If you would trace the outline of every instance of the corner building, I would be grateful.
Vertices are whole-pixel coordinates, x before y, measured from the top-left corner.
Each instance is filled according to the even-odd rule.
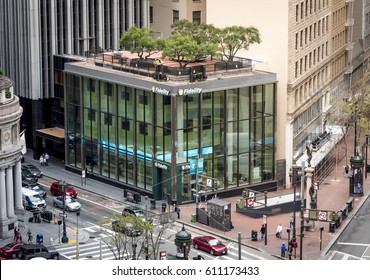
[[[66,146],[66,168],[72,170],[87,169],[88,174],[126,189],[134,190],[158,200],[180,203],[193,200],[196,180],[200,189],[211,195],[216,192],[219,196],[240,195],[243,188],[252,187],[261,190],[276,190],[275,171],[276,74],[252,70],[251,66],[240,65],[237,69],[221,71],[208,70],[213,67],[208,66],[200,72],[207,75],[195,81],[192,74],[198,66],[183,68],[167,68],[167,75],[165,79],[149,76],[144,73],[128,73],[128,67],[122,65],[118,67],[106,62],[100,63],[89,59],[85,62],[70,63],[65,66],[65,89],[66,135],[68,142]],[[198,162],[197,175],[192,175],[190,171],[190,162]],[[192,72],[188,75],[182,76],[189,68]]]
[[[0,239],[5,239],[14,236],[14,227],[18,227],[18,219],[16,214],[24,211],[22,203],[21,172],[22,144],[19,137],[20,127],[20,120],[23,110],[19,103],[19,98],[14,93],[13,81],[7,77],[0,75],[0,161]]]

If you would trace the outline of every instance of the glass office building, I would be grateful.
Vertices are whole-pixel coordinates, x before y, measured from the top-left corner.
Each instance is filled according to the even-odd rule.
[[[241,189],[252,186],[277,186],[274,179],[275,169],[275,158],[276,78],[275,74],[255,71],[247,74],[230,75],[224,78],[210,78],[201,82],[174,82],[170,80],[163,82],[150,78],[80,62],[65,65],[66,168],[77,171],[85,169],[96,177],[120,187],[136,191],[159,200],[163,199],[180,203],[194,199],[195,184],[198,180],[198,189],[210,194],[217,192],[221,196],[236,190],[241,194]],[[194,162],[197,168],[194,173]]]

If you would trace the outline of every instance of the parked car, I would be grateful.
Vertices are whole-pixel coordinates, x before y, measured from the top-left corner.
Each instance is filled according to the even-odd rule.
[[[66,196],[65,201],[65,209],[68,211],[77,211],[81,209],[81,204],[75,199],[69,196]],[[56,207],[63,209],[63,196],[57,196],[59,197],[54,197],[53,201],[53,205]]]
[[[62,196],[63,194],[63,182],[57,181],[58,182],[53,182],[50,187],[50,192],[55,196]],[[64,184],[66,184],[65,188],[66,196],[69,196],[75,198],[77,197],[77,192],[73,187],[73,186],[67,183]]]
[[[26,244],[22,242],[14,242],[10,243],[1,248],[0,249],[0,256],[2,256],[9,259],[9,258],[13,259],[17,258],[20,252],[20,248],[23,244],[24,245]]]
[[[31,172],[25,169],[22,169],[21,172],[22,181],[33,183],[37,182],[38,181],[38,177],[33,175]]]
[[[142,219],[145,222],[152,223],[153,221],[154,220],[150,217],[146,217],[146,216],[144,212],[141,208],[134,206],[129,206],[125,207],[122,213],[122,215],[132,215]]]
[[[142,229],[139,227],[135,227],[132,223],[126,222],[126,223],[121,225],[119,220],[113,220],[112,223],[112,227],[114,231],[123,233],[124,234],[131,237],[136,237],[141,235],[142,233]]]
[[[59,252],[53,247],[47,247],[43,245],[39,244],[28,244],[20,246],[19,258],[23,260],[28,260],[37,257],[41,257],[47,259],[55,259],[55,260],[59,259]]]
[[[22,170],[26,170],[30,171],[30,173],[39,178],[41,178],[43,175],[42,171],[38,168],[32,164],[24,164],[26,165],[22,165]]]
[[[32,182],[22,181],[22,187],[33,190],[39,193],[41,197],[45,199],[47,194],[43,186],[42,186],[38,183]]]
[[[220,241],[216,238],[211,236],[200,236],[198,237],[194,237],[193,240],[193,245],[195,249],[199,249],[207,252],[211,254],[212,255],[227,255],[228,250],[226,246]]]

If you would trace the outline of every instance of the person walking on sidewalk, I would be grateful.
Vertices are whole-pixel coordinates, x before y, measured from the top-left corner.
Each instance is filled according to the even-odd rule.
[[[290,241],[288,247],[288,255],[290,261],[292,259],[293,249],[293,241]]]
[[[31,242],[32,244],[33,235],[30,229],[29,228],[27,234],[28,238],[28,242]]]
[[[284,241],[281,246],[281,257],[285,257],[285,253],[287,249]]]
[[[44,155],[41,155],[39,159],[40,165],[43,166],[44,164]]]
[[[45,153],[44,157],[45,163],[45,165],[48,165],[49,161],[49,157],[48,153]]]
[[[261,235],[261,240],[265,240],[265,236],[266,232],[265,224],[262,224],[260,231]]]
[[[18,241],[22,242],[22,237],[21,233],[19,229],[17,229],[16,234],[16,240],[14,241],[18,242]]]
[[[279,224],[276,231],[276,237],[280,238],[281,240],[282,236],[282,233],[283,229],[281,224]]]

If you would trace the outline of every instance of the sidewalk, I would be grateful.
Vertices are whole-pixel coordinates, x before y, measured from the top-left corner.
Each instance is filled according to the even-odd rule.
[[[195,203],[182,205],[180,206],[181,212],[181,217],[177,222],[184,223],[185,227],[195,227],[208,232],[212,235],[221,236],[237,242],[239,232],[240,232],[243,245],[257,250],[264,251],[280,259],[280,247],[283,241],[288,245],[288,234],[286,230],[289,228],[290,218],[293,213],[282,214],[268,217],[268,231],[267,246],[263,240],[251,241],[251,231],[255,229],[258,233],[263,222],[262,218],[258,219],[251,218],[236,212],[236,202],[241,196],[224,199],[231,202],[232,212],[231,216],[234,227],[230,232],[224,232],[197,222],[191,222],[191,215],[195,213]],[[329,222],[315,222],[317,230],[313,232],[305,232],[303,240],[303,260],[315,260],[320,259],[321,254],[330,248],[326,248],[349,221],[361,202],[365,200],[369,194],[370,176],[364,180],[364,196],[360,197],[355,197],[354,210],[349,214],[349,218],[343,221],[340,227],[336,229],[334,234],[329,232]],[[318,205],[317,209],[339,211],[351,196],[349,196],[349,181],[347,177],[343,176],[344,166],[346,165],[345,156],[342,161],[338,163],[338,175],[335,174],[335,168],[330,176],[322,183],[318,192]],[[62,179],[81,188],[81,175],[65,171],[64,162],[51,157],[49,166],[40,166],[45,176],[58,180]],[[123,190],[95,180],[88,178],[84,190],[104,195],[120,202],[124,203]],[[45,245],[58,243],[58,237],[48,237],[47,224],[41,223],[37,230],[41,233],[45,232]],[[300,214],[297,210],[296,217],[296,227],[298,246],[295,259],[299,259],[300,235]],[[351,130],[347,137],[348,149],[348,161],[352,155],[353,137]],[[283,235],[281,240],[275,237],[276,228],[280,223],[283,227]],[[276,196],[293,192],[285,188],[277,191],[269,194],[269,196]],[[32,151],[26,154],[26,163],[32,163],[39,166],[38,162],[39,161],[32,159]],[[322,236],[322,249],[320,252],[320,227],[325,227]],[[83,238],[89,238],[88,235],[84,237],[84,233],[80,232],[79,239],[81,243]],[[160,207],[161,201],[157,201],[157,211],[160,211]],[[68,236],[73,236],[77,233],[73,231],[68,233]],[[206,207],[205,202],[201,202],[200,207]],[[53,238],[53,241],[47,239]],[[143,200],[140,204],[144,204]],[[3,240],[0,244],[4,244]],[[70,231],[73,229],[66,229]]]

